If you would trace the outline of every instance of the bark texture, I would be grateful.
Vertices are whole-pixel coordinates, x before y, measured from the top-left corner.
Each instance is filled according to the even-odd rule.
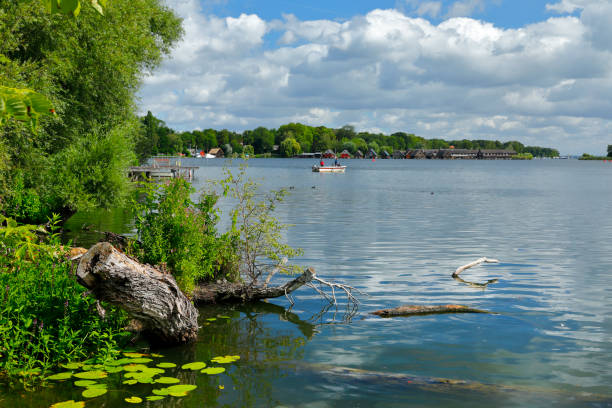
[[[198,304],[231,303],[231,302],[242,303],[283,296],[287,295],[315,279],[315,272],[313,268],[308,268],[303,274],[281,286],[270,287],[266,286],[249,286],[242,283],[220,282],[197,286],[193,293],[193,300]]]
[[[446,305],[405,305],[395,308],[378,310],[370,313],[382,317],[390,317],[407,316],[433,314],[454,313],[489,313],[489,312],[461,305],[448,304]]]
[[[120,307],[127,311],[130,316],[141,323],[145,334],[150,334],[155,341],[167,344],[177,344],[190,342],[196,340],[198,329],[197,319],[198,313],[191,301],[182,293],[171,274],[165,274],[150,266],[138,263],[113,247],[110,243],[103,242],[95,245],[81,257],[77,271],[77,278],[97,299]]]

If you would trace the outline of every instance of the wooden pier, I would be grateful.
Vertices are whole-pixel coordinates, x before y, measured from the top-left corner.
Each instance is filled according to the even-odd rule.
[[[136,180],[146,178],[174,178],[181,177],[190,180],[194,177],[195,170],[199,168],[198,166],[182,166],[179,158],[161,157],[154,157],[151,165],[133,166],[128,169],[128,174],[131,180]],[[171,159],[175,159],[173,164]]]

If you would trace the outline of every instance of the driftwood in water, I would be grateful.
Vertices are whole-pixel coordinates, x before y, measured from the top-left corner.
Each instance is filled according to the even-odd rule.
[[[198,330],[197,319],[198,313],[192,303],[178,287],[172,275],[165,274],[148,265],[140,264],[114,248],[110,243],[103,242],[95,245],[81,257],[77,271],[77,278],[97,299],[120,307],[127,311],[130,316],[141,323],[145,333],[154,336],[156,341],[168,344],[186,343],[196,339]]]
[[[405,305],[395,308],[378,310],[370,313],[382,317],[394,317],[405,316],[422,315],[433,314],[456,313],[489,313],[489,312],[482,310],[469,307],[462,305],[446,304],[448,305]]]
[[[266,286],[250,286],[243,283],[221,282],[200,285],[196,287],[193,293],[193,300],[198,304],[209,304],[229,302],[244,303],[269,298],[274,298],[288,295],[292,292],[309,283],[315,279],[315,272],[313,268],[308,268],[303,274],[281,286],[270,287]]]
[[[482,257],[475,261],[460,267],[452,274],[452,277],[456,277],[462,272],[467,269],[480,264],[484,262],[485,263],[499,263],[499,260],[486,258],[487,257]]]

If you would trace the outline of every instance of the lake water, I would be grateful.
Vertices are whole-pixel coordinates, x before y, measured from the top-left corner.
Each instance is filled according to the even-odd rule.
[[[350,160],[346,174],[312,174],[309,160],[256,159],[249,162],[249,174],[260,181],[263,189],[291,188],[289,197],[278,208],[278,217],[292,226],[286,234],[289,243],[305,250],[298,263],[314,267],[320,276],[364,290],[359,311],[350,322],[343,322],[343,306],[318,315],[324,304],[310,288],[302,288],[294,294],[296,305],[288,312],[289,303],[285,297],[244,307],[200,308],[202,327],[197,344],[161,352],[176,362],[207,361],[214,355],[237,354],[243,357],[223,374],[188,379],[200,387],[182,400],[175,398],[148,404],[153,407],[257,406],[264,407],[365,407],[446,406],[611,407],[612,399],[612,163],[567,160],[485,161]],[[455,314],[382,319],[369,313],[375,310],[407,304],[448,304],[461,304],[494,312],[490,314]],[[20,402],[16,406],[47,407],[53,402],[83,398],[69,383],[35,394],[6,397],[0,404]],[[118,213],[111,216],[78,215],[67,225],[74,229],[84,223],[121,232],[129,230],[128,219]],[[222,175],[223,160],[189,159],[183,165],[200,165],[194,183],[197,188]],[[456,268],[484,256],[501,260],[499,264],[482,264],[460,274],[465,281],[480,282],[498,278],[484,290],[450,278]],[[87,407],[122,406],[126,391],[121,387],[87,403]],[[89,235],[76,235],[77,243],[91,239]],[[233,319],[204,320],[224,314]]]

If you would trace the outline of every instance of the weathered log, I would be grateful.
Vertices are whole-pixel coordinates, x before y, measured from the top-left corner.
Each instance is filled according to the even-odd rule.
[[[315,278],[315,272],[313,268],[308,268],[303,274],[281,286],[270,287],[266,286],[250,286],[243,283],[222,282],[210,283],[197,286],[193,293],[193,300],[198,304],[231,303],[232,302],[241,303],[254,301],[264,299],[285,296],[298,289],[311,281]]]
[[[378,310],[370,313],[382,317],[392,317],[405,316],[422,315],[433,314],[456,313],[490,313],[490,312],[461,305],[448,304],[446,305],[405,305],[395,308]]]
[[[114,248],[110,243],[103,242],[95,245],[81,257],[77,271],[78,282],[86,287],[97,299],[123,308],[133,318],[139,321],[144,329],[143,334],[150,334],[156,342],[168,344],[186,343],[196,339],[198,328],[197,320],[198,312],[192,303],[178,287],[172,275],[165,274],[148,265],[140,264]]]

